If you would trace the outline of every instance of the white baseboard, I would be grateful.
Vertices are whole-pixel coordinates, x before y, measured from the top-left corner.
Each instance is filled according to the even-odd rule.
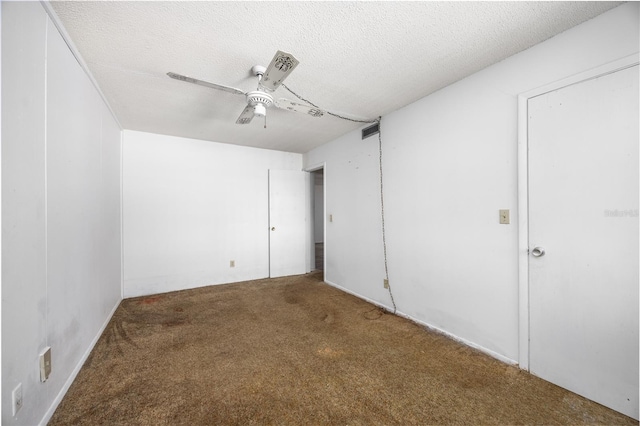
[[[396,310],[396,315],[407,319],[413,322],[421,325],[433,331],[446,336],[458,342],[482,352],[496,359],[509,365],[518,365],[518,362],[503,355],[488,349],[482,346],[453,334],[447,331],[410,316],[400,311]],[[336,288],[384,309],[392,313],[392,308],[388,306],[352,291],[331,281],[325,280],[326,283]]]
[[[122,300],[119,300],[112,309],[106,320],[75,367],[62,388],[43,417],[39,424],[41,426],[46,426],[55,412],[55,411],[79,373],[82,367],[94,348],[99,339],[102,335]]]

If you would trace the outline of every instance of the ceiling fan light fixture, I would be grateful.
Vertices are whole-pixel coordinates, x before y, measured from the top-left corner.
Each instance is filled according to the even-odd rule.
[[[253,111],[255,116],[263,117],[266,116],[266,108],[264,104],[260,103],[256,103],[254,106]]]

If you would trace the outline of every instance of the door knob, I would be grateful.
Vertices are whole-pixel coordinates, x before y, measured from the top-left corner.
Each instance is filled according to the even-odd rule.
[[[272,226],[271,231],[275,231],[275,227],[273,227]]]
[[[531,254],[535,257],[541,257],[545,255],[545,249],[541,247],[536,247],[532,249]]]

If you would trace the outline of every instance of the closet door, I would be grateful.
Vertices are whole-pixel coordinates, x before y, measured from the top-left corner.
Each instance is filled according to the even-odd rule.
[[[529,367],[533,374],[637,419],[638,415],[638,349],[639,343],[638,314],[638,231],[638,128],[638,65],[562,88],[528,100],[529,262],[529,305],[530,320]]]
[[[279,277],[306,273],[307,239],[307,209],[306,198],[308,187],[309,173],[301,171],[279,170],[269,170],[269,215],[270,277]]]

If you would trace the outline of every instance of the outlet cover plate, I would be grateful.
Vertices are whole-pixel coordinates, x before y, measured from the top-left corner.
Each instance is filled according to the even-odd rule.
[[[13,416],[16,416],[19,411],[22,407],[23,403],[22,384],[20,382],[14,389],[12,392],[12,412]]]
[[[51,348],[47,347],[40,355],[40,368],[41,382],[45,382],[48,379],[51,372]]]

